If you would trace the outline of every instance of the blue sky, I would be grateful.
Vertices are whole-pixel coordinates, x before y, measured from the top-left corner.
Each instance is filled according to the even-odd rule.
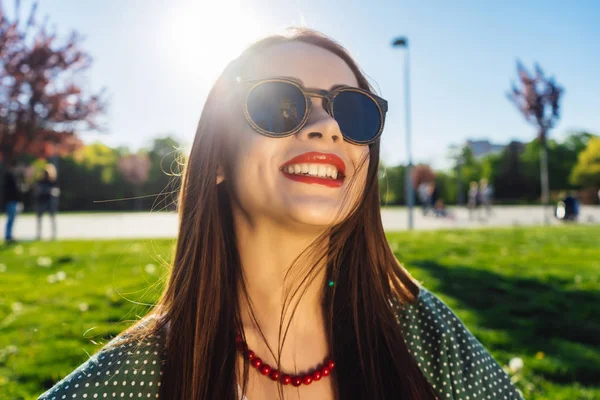
[[[62,0],[41,2],[40,15],[47,15],[62,35],[74,28],[86,37],[84,45],[96,61],[87,78],[89,89],[107,88],[110,104],[107,120],[108,132],[101,135],[85,134],[85,141],[100,139],[110,145],[127,145],[135,149],[149,144],[152,137],[169,131],[187,143],[192,140],[203,103],[211,84],[227,61],[255,38],[292,25],[305,25],[330,35],[348,48],[390,104],[382,151],[383,159],[390,165],[407,160],[404,133],[403,56],[401,49],[391,49],[390,42],[395,36],[406,35],[410,40],[413,156],[416,161],[428,162],[437,167],[447,166],[448,145],[464,142],[468,138],[487,138],[500,144],[513,139],[530,140],[535,134],[535,129],[526,123],[504,95],[516,77],[515,63],[518,58],[531,68],[536,61],[566,89],[562,104],[562,119],[551,135],[560,138],[570,131],[583,129],[600,134],[600,2],[596,1],[406,1],[329,1],[219,0],[214,2],[202,0],[105,0],[97,2]],[[31,3],[23,0],[22,10]]]

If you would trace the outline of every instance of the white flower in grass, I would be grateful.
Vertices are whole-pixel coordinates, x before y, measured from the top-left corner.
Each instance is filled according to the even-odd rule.
[[[7,268],[5,264],[1,263],[0,264],[0,273],[6,272]]]
[[[23,253],[23,247],[19,245],[14,248],[14,251],[17,256],[18,255],[22,255]]]
[[[516,373],[522,370],[524,366],[524,363],[522,359],[518,357],[514,357],[516,358],[512,358],[509,362],[509,368],[512,373]]]
[[[47,282],[51,284],[55,283],[57,280],[56,276],[53,274],[47,276]]]
[[[38,266],[47,268],[51,266],[52,264],[52,259],[49,257],[42,256],[37,258],[37,262]]]
[[[19,302],[14,302],[13,304],[12,302],[11,308],[14,313],[21,313],[23,310],[23,304]]]
[[[150,263],[145,266],[145,269],[146,273],[150,274],[154,274],[156,271],[156,267],[155,265]]]
[[[55,276],[57,281],[61,281],[65,280],[67,276],[65,272],[63,271],[58,271]]]
[[[81,312],[85,312],[88,311],[89,307],[87,303],[83,302],[79,304],[78,307]]]

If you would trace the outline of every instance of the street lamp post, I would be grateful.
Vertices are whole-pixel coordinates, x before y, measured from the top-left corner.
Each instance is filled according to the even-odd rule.
[[[410,112],[410,98],[409,75],[409,54],[408,39],[405,37],[398,37],[392,43],[392,47],[401,47],[405,49],[405,107],[406,139],[407,165],[405,179],[405,193],[408,210],[408,229],[411,230],[414,228],[414,220],[413,216],[414,206],[414,190],[412,182],[412,168],[411,135]]]

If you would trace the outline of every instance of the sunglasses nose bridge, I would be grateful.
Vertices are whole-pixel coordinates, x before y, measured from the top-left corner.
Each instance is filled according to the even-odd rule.
[[[330,93],[324,90],[305,90],[305,96],[309,105],[309,110],[315,106],[315,99],[317,104],[318,108],[325,110],[326,113],[332,116],[332,112],[331,107],[334,95],[333,97]]]

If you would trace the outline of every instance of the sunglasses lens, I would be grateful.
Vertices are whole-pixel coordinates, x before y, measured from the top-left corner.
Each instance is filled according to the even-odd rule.
[[[292,84],[283,82],[264,82],[252,89],[248,97],[247,104],[248,113],[252,121],[260,128],[272,134],[284,134],[297,128],[301,121],[303,120],[306,108],[306,101],[304,96],[300,89]]]
[[[336,96],[333,103],[333,112],[336,120],[344,137],[357,142],[367,142],[375,138],[379,132],[382,121],[378,106],[373,99],[362,93],[351,91],[343,91]]]

